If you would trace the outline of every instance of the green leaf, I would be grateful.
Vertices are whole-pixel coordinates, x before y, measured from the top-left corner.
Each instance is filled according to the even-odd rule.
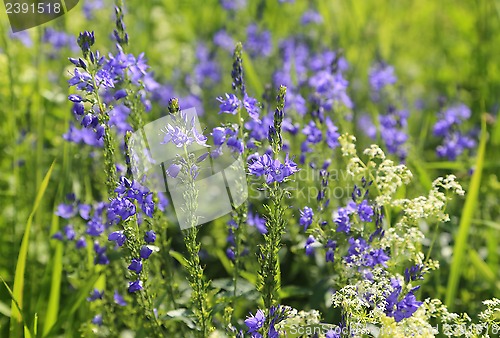
[[[179,262],[182,266],[186,268],[188,267],[188,263],[186,259],[181,253],[171,250],[170,249],[169,253],[173,258]]]
[[[24,276],[28,254],[30,234],[33,218],[45,193],[47,187],[54,167],[55,160],[50,167],[40,186],[31,212],[28,218],[25,229],[16,266],[13,290],[13,298],[11,306],[11,316],[10,327],[11,337],[17,337],[21,335],[20,331],[22,320],[21,315],[21,311],[23,307],[24,280]],[[18,304],[15,304],[15,299]]]
[[[280,298],[283,299],[294,297],[299,297],[310,296],[313,292],[307,288],[302,287],[298,286],[290,285],[288,286],[282,287],[279,291]]]

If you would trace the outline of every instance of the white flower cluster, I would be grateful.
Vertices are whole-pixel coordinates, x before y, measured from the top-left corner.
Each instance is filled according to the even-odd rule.
[[[287,312],[287,318],[276,325],[276,329],[281,331],[288,327],[294,326],[306,326],[320,324],[321,316],[320,312],[317,310],[303,311],[299,311],[291,307]]]
[[[446,207],[447,201],[451,199],[450,193],[454,193],[458,195],[464,195],[464,191],[458,182],[456,182],[456,177],[453,175],[449,175],[445,177],[439,177],[432,183],[432,187],[428,196],[421,196],[411,199],[400,199],[394,200],[391,204],[392,206],[399,207],[404,211],[404,216],[398,224],[402,226],[407,225],[413,225],[423,219],[435,220],[439,222],[445,222],[449,221],[449,216],[444,212]]]

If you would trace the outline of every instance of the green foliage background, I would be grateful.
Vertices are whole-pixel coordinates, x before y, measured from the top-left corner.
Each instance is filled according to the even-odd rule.
[[[499,239],[500,223],[498,202],[500,165],[500,126],[497,116],[500,88],[500,0],[457,1],[453,0],[385,1],[297,0],[295,4],[281,4],[273,0],[249,1],[248,11],[230,15],[215,1],[129,0],[125,20],[130,37],[130,52],[137,54],[144,52],[158,80],[170,81],[190,72],[195,61],[194,51],[197,42],[209,42],[215,32],[222,28],[235,32],[235,37],[244,40],[246,25],[258,20],[260,26],[271,30],[275,47],[279,39],[295,33],[313,34],[315,43],[342,50],[349,63],[350,93],[356,105],[355,111],[370,111],[367,71],[374,60],[381,59],[395,66],[401,88],[411,107],[420,99],[424,107],[420,112],[413,108],[409,126],[412,148],[408,162],[418,181],[414,187],[416,193],[424,191],[435,176],[451,172],[458,175],[467,192],[475,191],[477,199],[467,205],[460,199],[450,206],[451,222],[437,229],[438,235],[433,256],[441,261],[442,268],[427,280],[423,297],[428,296],[444,299],[450,282],[450,250],[461,251],[464,259],[456,266],[460,274],[456,296],[446,301],[457,311],[479,312],[480,300],[499,296]],[[67,131],[71,117],[67,83],[70,51],[51,57],[50,47],[40,41],[44,26],[62,29],[75,35],[84,30],[96,30],[97,49],[104,53],[113,49],[109,36],[114,27],[112,3],[99,11],[91,22],[86,22],[79,6],[60,19],[30,30],[34,45],[28,48],[12,38],[5,11],[0,10],[0,275],[15,293],[14,281],[18,259],[25,259],[24,289],[16,290],[24,295],[23,311],[31,328],[38,321],[39,332],[49,323],[64,324],[67,329],[79,327],[81,318],[86,318],[85,298],[97,279],[71,280],[72,273],[62,270],[70,260],[61,243],[50,240],[50,235],[63,226],[53,212],[67,192],[73,191],[87,201],[99,199],[102,179],[102,165],[92,159],[90,149],[65,142],[61,135]],[[434,153],[436,142],[429,134],[438,110],[437,99],[441,96],[469,104],[473,112],[469,125],[480,125],[482,113],[487,113],[485,127],[488,132],[484,156],[452,162],[438,161]],[[284,270],[284,298],[299,306],[309,299],[312,286],[301,284],[300,278],[309,264],[302,261],[295,248],[285,248],[282,263]],[[228,262],[224,260],[224,220],[203,229],[201,242],[211,256],[222,260],[222,265],[216,260],[208,261],[210,279],[227,278]],[[279,65],[279,57],[274,56],[269,63],[246,57],[245,63],[249,88],[257,96],[263,93],[264,85],[270,82],[272,69]],[[215,97],[230,89],[231,56],[222,54],[218,56],[225,72],[220,86],[203,92],[206,124],[217,122]],[[6,287],[0,286],[0,337],[8,337],[11,312],[11,295]],[[318,31],[309,32],[297,23],[308,6],[315,6],[325,21]],[[468,170],[482,161],[484,165],[483,175],[476,185],[469,185]],[[35,199],[53,162],[53,169],[38,208],[34,208]],[[33,211],[26,257],[20,256],[21,244]],[[153,107],[151,119],[166,113],[158,107]],[[466,242],[453,247],[460,230]],[[471,216],[459,227],[466,206]],[[68,288],[68,280],[79,289],[76,294]],[[430,229],[427,237],[432,238],[435,230]]]

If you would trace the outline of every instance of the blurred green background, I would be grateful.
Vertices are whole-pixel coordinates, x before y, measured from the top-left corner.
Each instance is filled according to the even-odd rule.
[[[470,126],[479,126],[482,113],[488,113],[490,136],[477,206],[467,241],[466,258],[461,266],[463,276],[459,286],[455,310],[478,313],[482,299],[500,296],[497,280],[499,273],[498,233],[500,229],[498,201],[500,164],[500,127],[494,121],[497,117],[500,88],[500,1],[475,0],[465,1],[440,0],[398,1],[297,0],[292,4],[281,4],[274,0],[250,1],[246,10],[234,13],[226,12],[216,0],[151,0],[145,1],[129,0],[125,20],[130,38],[129,52],[137,54],[144,52],[158,82],[170,83],[181,93],[190,92],[179,79],[190,73],[196,61],[195,48],[199,42],[210,44],[215,32],[224,28],[237,40],[245,41],[246,27],[253,22],[271,31],[275,51],[269,60],[247,58],[248,88],[258,97],[263,94],[265,84],[270,83],[272,73],[280,63],[277,47],[280,40],[293,34],[309,34],[318,45],[342,51],[349,63],[350,94],[356,104],[355,113],[369,109],[368,68],[379,59],[395,66],[398,85],[412,111],[409,127],[413,146],[409,164],[424,188],[426,180],[451,171],[466,181],[474,161],[440,162],[435,157],[428,126],[437,118],[439,96],[467,103],[473,111]],[[68,192],[75,191],[90,201],[100,196],[93,182],[103,179],[101,165],[92,161],[92,150],[65,142],[62,138],[73,118],[66,97],[70,93],[67,84],[69,65],[67,57],[79,54],[66,48],[56,51],[41,39],[47,26],[76,36],[82,30],[96,31],[96,48],[104,54],[115,49],[110,37],[114,27],[113,3],[105,2],[90,21],[81,13],[85,0],[64,17],[27,31],[32,41],[28,46],[11,34],[5,11],[0,9],[0,276],[12,287],[21,240],[41,182],[51,164],[55,161],[52,177],[33,220],[25,280],[24,305],[27,313],[38,313],[43,322],[45,310],[54,294],[54,272],[62,268],[60,245],[50,240],[50,235],[61,226],[54,210]],[[424,295],[444,299],[449,272],[450,257],[463,206],[463,199],[452,203],[452,221],[442,227],[434,249],[434,258],[441,261],[442,268],[427,280]],[[217,106],[216,97],[230,90],[231,54],[218,51],[217,56],[223,71],[222,84],[202,92],[206,123],[216,120]],[[0,285],[0,337],[6,335],[10,313],[10,297],[6,288]],[[314,8],[323,16],[323,24],[315,31],[299,25],[300,17],[309,8]],[[60,299],[60,313],[72,306],[67,299]],[[163,108],[154,105],[150,119],[165,112]],[[424,108],[414,109],[415,103]]]

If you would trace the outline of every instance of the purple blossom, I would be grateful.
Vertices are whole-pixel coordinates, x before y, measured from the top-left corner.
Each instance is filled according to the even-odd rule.
[[[361,221],[366,222],[372,222],[372,216],[374,215],[374,211],[372,206],[370,205],[369,204],[367,200],[363,200],[358,206],[357,212]]]
[[[72,86],[76,86],[78,90],[83,90],[89,92],[93,92],[94,88],[92,84],[92,77],[86,72],[82,72],[77,68],[75,68],[74,73],[72,78],[68,80],[69,85]]]
[[[283,182],[286,178],[290,176],[299,170],[296,164],[290,159],[287,153],[285,161],[286,162],[282,163],[277,159],[273,161],[272,157],[267,153],[255,159],[249,166],[249,169],[251,174],[259,177],[265,175],[266,177],[266,183],[269,184],[273,182]]]
[[[169,177],[174,178],[176,178],[177,177],[179,173],[182,168],[182,166],[174,163],[175,164],[171,164],[166,170],[166,173]]]
[[[101,247],[97,241],[95,241],[94,244],[94,251],[96,254],[96,256],[94,260],[94,264],[97,265],[105,265],[109,264],[109,260],[106,255],[106,247],[104,246]]]
[[[96,325],[101,326],[103,323],[103,318],[101,314],[98,314],[94,316],[91,322]]]
[[[328,239],[327,243],[325,246],[327,249],[325,257],[326,262],[334,262],[334,254],[337,244],[336,242],[330,239]]]
[[[379,116],[381,137],[385,144],[389,153],[397,155],[403,161],[406,157],[407,152],[406,149],[405,144],[408,138],[406,131],[407,127],[407,121],[409,114],[407,110],[397,110],[393,107],[389,107],[387,114],[381,115]]]
[[[136,281],[130,282],[129,283],[128,292],[130,293],[134,293],[143,289],[142,282],[142,281],[138,279]]]
[[[104,231],[105,227],[101,220],[97,218],[93,218],[87,222],[87,228],[86,233],[91,236],[97,237],[101,235]]]
[[[255,335],[260,333],[257,332],[263,327],[266,318],[263,311],[259,309],[256,313],[255,316],[251,314],[247,318],[244,322],[245,324],[248,328],[248,333],[249,333],[254,337],[260,337]]]
[[[422,302],[416,300],[416,298],[413,293],[418,287],[413,289],[408,293],[400,300],[398,300],[401,294],[402,288],[401,284],[397,279],[393,278],[391,281],[391,285],[393,290],[389,295],[386,300],[385,312],[388,317],[393,317],[396,322],[400,322],[402,320],[406,318],[410,318],[413,314],[422,304]]]
[[[67,141],[79,144],[86,144],[95,147],[103,147],[103,141],[101,131],[105,130],[100,126],[98,126],[96,131],[89,129],[78,129],[74,127],[73,123],[70,123],[70,128],[67,133],[63,134],[63,138]]]
[[[332,328],[331,330],[327,331],[325,335],[325,338],[341,338],[340,334],[335,331]]]
[[[87,301],[91,302],[96,300],[98,299],[103,300],[104,290],[100,291],[98,289],[94,288],[90,295],[87,299]]]
[[[354,211],[353,207],[353,203],[351,203],[346,207],[340,207],[334,215],[334,222],[336,223],[337,227],[337,232],[342,232],[349,233],[351,227],[350,216]]]
[[[226,129],[221,127],[218,127],[214,128],[211,134],[213,138],[215,147],[216,146],[220,146],[225,143],[224,142],[226,137]]]
[[[397,78],[394,73],[394,67],[387,65],[383,63],[379,63],[371,67],[369,74],[369,80],[371,88],[376,92],[381,91],[385,86],[395,84],[397,80]]]
[[[61,50],[63,48],[68,48],[74,52],[78,51],[78,46],[75,42],[73,36],[63,31],[58,31],[52,28],[46,28],[42,37],[42,42],[51,44],[54,50],[57,51]]]
[[[247,222],[249,226],[255,226],[256,229],[262,234],[266,234],[268,231],[266,225],[266,220],[263,218],[257,213],[249,212],[247,218]]]
[[[62,241],[64,240],[64,238],[61,232],[59,231],[55,233],[54,233],[51,238],[54,239]]]
[[[223,8],[227,10],[238,10],[243,8],[246,7],[247,1],[248,0],[220,0],[220,2]]]
[[[302,131],[307,137],[307,141],[312,144],[314,144],[319,143],[322,139],[322,134],[321,130],[317,127],[315,122],[310,120],[309,124],[304,127]]]
[[[435,136],[441,136],[443,137],[447,135],[452,127],[459,125],[464,121],[470,118],[471,114],[470,108],[464,104],[458,104],[448,108],[439,114],[439,119],[434,126],[433,131]]]
[[[230,52],[232,52],[234,48],[235,44],[233,39],[225,30],[221,30],[214,34],[213,40],[214,44]]]
[[[305,252],[307,256],[312,256],[314,253],[314,247],[311,245],[316,241],[314,237],[311,235],[310,234],[307,240],[306,239],[305,248]]]
[[[304,116],[307,112],[307,106],[306,101],[303,96],[299,93],[295,94],[291,91],[287,91],[286,102],[285,108],[288,109],[292,109],[296,111],[299,115]]]
[[[339,143],[338,139],[340,136],[338,129],[333,123],[331,119],[328,117],[326,117],[325,122],[327,128],[326,137],[326,142],[329,148],[334,149],[338,147]]]
[[[364,114],[360,116],[360,117],[357,124],[359,129],[361,129],[370,139],[374,140],[376,137],[377,133],[377,129],[369,115]]]
[[[161,131],[165,134],[164,138],[161,144],[173,143],[178,148],[185,146],[189,146],[194,143],[196,143],[201,146],[206,147],[207,138],[202,134],[198,131],[195,122],[195,116],[191,117],[187,115],[186,111],[182,110],[179,115],[172,115],[172,123],[167,124]]]
[[[348,241],[350,246],[348,250],[347,256],[345,257],[345,261],[356,265],[360,267],[374,267],[377,265],[381,265],[387,267],[386,262],[390,259],[383,249],[372,249],[368,243],[362,238],[355,239],[350,237]]]
[[[143,199],[141,206],[142,210],[146,216],[150,217],[151,219],[153,216],[153,214],[155,205],[153,199],[153,195],[154,194],[150,193]]]
[[[251,56],[261,56],[266,57],[270,55],[272,51],[272,42],[271,33],[266,30],[260,32],[256,24],[250,24],[247,29],[247,38],[244,46]]]
[[[150,230],[146,232],[144,236],[144,239],[146,243],[151,244],[155,242],[156,240],[156,235],[154,231],[152,230]]]
[[[241,102],[237,97],[237,96],[231,93],[229,94],[225,93],[226,98],[225,99],[222,97],[218,97],[217,100],[221,103],[219,107],[220,107],[220,109],[219,114],[224,113],[235,115],[237,113],[237,109],[241,106]]]
[[[76,213],[76,211],[73,205],[74,204],[65,204],[61,203],[60,205],[59,203],[57,210],[55,214],[58,216],[63,218],[66,219],[72,218]]]
[[[412,266],[410,269],[406,268],[404,274],[406,284],[407,283],[411,282],[409,281],[414,281],[424,279],[422,270],[424,266],[419,264]]]
[[[108,218],[111,222],[116,224],[120,221],[124,221],[130,217],[136,214],[136,208],[133,202],[126,198],[117,197],[110,202],[108,210]]]
[[[67,240],[74,240],[74,239],[76,235],[75,231],[72,225],[68,225],[63,228],[63,231]]]
[[[77,249],[85,248],[87,245],[86,239],[84,237],[80,237],[76,242],[75,245]]]
[[[143,259],[148,259],[152,253],[153,251],[147,246],[142,246],[140,252],[140,257]]]
[[[312,224],[314,214],[313,210],[309,207],[305,206],[300,212],[300,217],[301,215],[299,222],[304,228],[304,231],[306,231],[308,227]]]
[[[256,121],[260,121],[259,115],[260,111],[259,102],[254,98],[250,97],[245,94],[245,97],[243,101],[243,105],[246,110],[251,118]]]
[[[142,270],[142,261],[139,259],[133,258],[129,266],[128,265],[128,270],[135,272],[136,274],[140,274]]]
[[[126,237],[123,231],[116,231],[109,234],[108,239],[110,241],[115,241],[117,245],[121,247],[125,242],[126,241]]]
[[[198,44],[196,51],[196,57],[198,61],[194,68],[194,77],[193,79],[196,84],[202,84],[208,80],[214,83],[219,82],[220,78],[220,72],[219,65],[216,61],[212,60],[208,51],[208,50],[204,44]]]
[[[126,306],[127,304],[127,303],[121,295],[115,290],[113,298],[115,303],[121,306]]]
[[[301,19],[301,23],[302,25],[306,25],[312,23],[321,23],[323,20],[322,16],[316,11],[312,10],[308,10],[302,15]]]

